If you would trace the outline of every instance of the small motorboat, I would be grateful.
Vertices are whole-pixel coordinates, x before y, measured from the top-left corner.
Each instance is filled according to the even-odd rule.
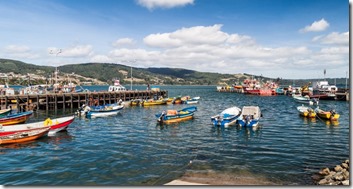
[[[258,125],[260,117],[261,117],[261,111],[259,107],[257,106],[244,106],[242,109],[241,114],[238,119],[237,121],[239,126],[246,127],[244,126],[251,127],[255,127]]]
[[[165,99],[153,100],[155,99],[148,99],[150,100],[145,100],[142,102],[142,106],[150,106],[161,105],[165,105],[167,104],[167,100]]]
[[[292,96],[295,101],[301,103],[303,103],[311,105],[317,105],[319,104],[319,100],[315,98],[312,98],[312,100],[309,96],[305,95],[307,96],[296,95],[294,95]]]
[[[241,109],[235,106],[226,109],[219,114],[212,117],[211,118],[212,123],[213,121],[214,126],[219,126],[227,128],[229,126],[234,125],[237,121],[237,120],[241,113]]]
[[[80,116],[84,116],[87,118],[104,117],[113,115],[117,115],[124,107],[124,103],[120,103],[119,101],[119,103],[103,105],[101,106],[91,106],[91,107],[84,104],[81,107],[77,112],[78,115]]]
[[[317,115],[318,116],[323,119],[327,120],[336,121],[339,119],[340,115],[341,114],[336,113],[336,111],[335,110],[325,111],[323,110],[318,107],[315,110],[315,111]]]
[[[6,109],[0,110],[0,117],[8,115],[10,112],[11,114],[12,109],[10,108]]]
[[[179,110],[171,110],[163,111],[162,113],[154,115],[159,119],[156,120],[160,123],[174,123],[186,120],[192,119],[194,115],[194,112],[197,111],[197,107],[196,106],[192,106]]]
[[[303,106],[298,106],[297,109],[299,113],[299,115],[303,116],[304,117],[314,118],[316,117],[316,113],[315,112],[312,108],[302,105]]]
[[[33,113],[33,111],[25,111],[27,112],[23,112],[11,114],[5,115],[7,116],[0,117],[0,124],[3,126],[12,125],[16,124],[25,123],[30,117]]]
[[[183,100],[184,104],[197,104],[199,99],[201,98],[199,97],[193,97],[193,98],[185,100],[184,102]]]
[[[41,122],[43,121],[24,124],[20,124],[5,126],[0,126],[0,136],[12,134],[14,134],[17,132],[21,132],[33,130],[40,129],[44,127],[48,127],[50,129],[48,135],[53,135],[58,132],[64,130],[66,130],[69,125],[74,121],[75,117],[73,116],[66,116],[68,117],[64,117],[52,119],[48,118],[43,122]]]
[[[35,140],[43,136],[47,135],[50,129],[50,127],[39,128],[30,130],[20,131],[10,134],[0,136],[0,144],[8,144],[17,143],[26,142],[30,141]]]

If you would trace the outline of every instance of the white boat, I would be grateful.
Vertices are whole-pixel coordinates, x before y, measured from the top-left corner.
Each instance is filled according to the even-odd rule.
[[[44,127],[50,127],[50,129],[48,135],[53,135],[58,132],[64,130],[66,130],[69,125],[73,122],[75,117],[73,116],[69,116],[67,117],[58,118],[52,119],[47,119],[43,122],[44,121],[30,123],[24,124],[20,124],[8,126],[0,126],[0,136],[2,135],[13,134],[20,131],[24,131],[40,129]]]
[[[79,116],[84,116],[88,118],[103,117],[114,115],[118,114],[124,107],[124,103],[119,102],[119,103],[103,105],[104,106],[93,106],[91,107],[84,104],[78,111]]]
[[[237,120],[241,113],[241,109],[235,106],[226,109],[219,114],[212,117],[211,118],[212,123],[213,121],[214,126],[219,126],[227,128],[228,127],[235,124],[237,121]]]
[[[126,91],[126,88],[122,85],[121,85],[119,80],[115,80],[114,85],[110,86],[109,85],[108,91],[111,92]]]
[[[239,126],[246,127],[244,126],[251,127],[255,127],[258,125],[260,117],[261,117],[261,111],[259,107],[257,106],[245,106],[242,108],[242,112],[240,116],[239,117],[237,123],[238,121]]]
[[[311,105],[317,105],[319,104],[319,100],[315,98],[311,99],[310,97],[306,95],[307,96],[296,95],[294,95],[292,96],[294,100],[300,103],[303,103]]]
[[[184,100],[186,101],[182,101],[186,104],[197,104],[199,99],[201,98],[199,97],[193,97],[195,98]]]

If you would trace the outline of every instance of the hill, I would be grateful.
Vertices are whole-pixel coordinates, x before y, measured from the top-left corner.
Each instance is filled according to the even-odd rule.
[[[119,79],[122,84],[130,84],[131,80],[131,72],[132,70],[133,84],[137,84],[170,85],[229,85],[242,82],[244,79],[253,78],[264,81],[269,80],[277,81],[282,85],[290,85],[301,86],[310,82],[318,81],[318,79],[313,79],[293,80],[277,78],[271,78],[259,76],[254,76],[246,73],[232,74],[225,74],[204,72],[200,72],[192,70],[175,68],[139,68],[127,66],[121,64],[109,63],[82,63],[80,64],[74,64],[59,66],[58,81],[62,82],[69,81],[82,85],[87,84],[112,84],[114,79]],[[49,66],[41,66],[30,64],[15,60],[4,59],[0,59],[0,80],[0,84],[4,83],[6,79],[11,85],[42,84],[48,82],[52,82],[55,78],[55,67]],[[345,85],[346,78],[328,79],[329,83],[335,83],[339,85]]]

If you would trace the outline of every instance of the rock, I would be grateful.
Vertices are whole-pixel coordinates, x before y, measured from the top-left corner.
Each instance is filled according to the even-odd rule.
[[[344,180],[343,182],[342,180],[342,185],[349,185],[349,180]]]
[[[338,172],[342,170],[342,167],[339,165],[335,165],[337,166],[333,169],[337,172]]]
[[[320,180],[318,184],[320,185],[324,185],[328,184],[328,181],[325,179],[321,179],[323,180]]]
[[[349,180],[349,175],[350,175],[348,171],[344,171],[346,172],[342,172],[342,174],[345,180]]]
[[[343,174],[340,172],[338,172],[334,175],[333,176],[334,180],[339,181],[345,180],[344,179]]]
[[[329,175],[330,171],[329,168],[324,168],[320,170],[319,174],[322,175]]]
[[[346,160],[343,162],[349,165],[349,160]]]
[[[349,168],[348,164],[344,163],[342,163],[341,166],[342,168],[347,169]]]

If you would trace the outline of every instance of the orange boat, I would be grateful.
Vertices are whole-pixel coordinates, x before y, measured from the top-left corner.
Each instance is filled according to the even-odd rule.
[[[47,135],[50,129],[50,127],[46,127],[42,128],[24,131],[20,131],[13,134],[6,135],[0,136],[0,144],[8,144],[25,142],[35,140],[43,136]]]
[[[24,123],[29,119],[33,112],[31,111],[26,111],[28,112],[24,112],[13,114],[8,115],[4,117],[0,117],[0,125],[5,126],[17,124]]]

